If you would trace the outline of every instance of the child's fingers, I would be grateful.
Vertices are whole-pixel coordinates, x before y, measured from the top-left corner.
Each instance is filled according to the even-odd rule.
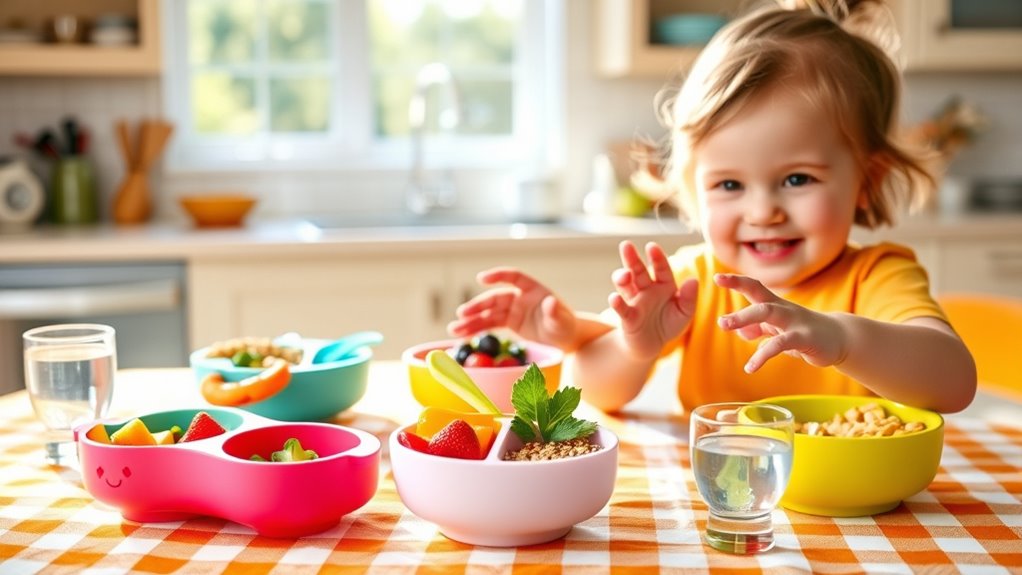
[[[633,280],[633,276],[628,269],[621,268],[616,270],[612,274],[612,282],[619,293],[630,300],[638,294],[638,290]]]
[[[503,327],[507,324],[500,317],[491,315],[478,315],[469,317],[456,319],[447,324],[447,329],[448,333],[456,337],[466,337],[487,330]]]
[[[646,252],[649,265],[652,270],[652,279],[656,282],[667,282],[674,283],[674,276],[667,255],[659,245],[654,242],[650,242],[646,244]]]
[[[505,315],[507,309],[510,308],[514,300],[519,295],[516,291],[510,288],[496,288],[498,289],[489,290],[478,295],[458,306],[456,310],[456,316],[463,317],[485,314],[486,313],[493,314],[500,310],[504,310]]]
[[[753,325],[766,324],[784,329],[791,324],[792,314],[790,307],[779,302],[770,302],[768,303],[757,303],[718,318],[718,325],[724,330],[741,330]]]
[[[744,371],[751,374],[758,370],[769,360],[783,353],[790,352],[797,352],[803,344],[802,335],[798,332],[785,332],[778,335],[763,340],[757,349],[744,366]]]
[[[719,273],[714,275],[713,280],[717,286],[737,290],[744,295],[750,302],[754,303],[774,301],[779,299],[776,295],[764,286],[758,281],[748,277],[736,274],[725,274]]]
[[[633,243],[627,240],[620,243],[619,248],[620,256],[624,269],[630,271],[632,276],[632,281],[635,285],[637,289],[642,289],[647,286],[652,282],[645,264],[642,259],[637,249]]]
[[[503,267],[489,269],[479,273],[476,277],[477,281],[483,285],[508,284],[513,286],[524,292],[530,290],[538,288],[545,289],[545,287],[533,278],[515,268]]]

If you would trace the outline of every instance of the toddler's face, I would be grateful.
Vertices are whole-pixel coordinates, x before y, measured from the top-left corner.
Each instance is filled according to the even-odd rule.
[[[834,119],[784,88],[765,94],[734,118],[712,132],[694,151],[695,179],[699,199],[702,231],[718,259],[733,271],[755,278],[771,288],[786,289],[796,285],[820,271],[837,258],[846,245],[861,192],[862,177],[851,150],[839,132]]]

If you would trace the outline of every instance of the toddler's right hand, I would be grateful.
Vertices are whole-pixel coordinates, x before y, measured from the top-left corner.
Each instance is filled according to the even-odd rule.
[[[635,357],[644,359],[655,358],[667,342],[676,337],[686,328],[695,312],[698,283],[695,279],[687,280],[678,288],[666,254],[660,246],[652,242],[645,245],[649,268],[643,262],[637,248],[631,242],[625,241],[620,244],[620,255],[624,267],[614,272],[612,279],[617,291],[609,297],[609,304],[621,319],[621,330],[624,341]]]
[[[507,327],[523,338],[566,349],[574,345],[576,330],[576,320],[574,312],[555,295],[551,290],[528,275],[515,268],[494,268],[478,273],[477,280],[483,285],[507,284],[485,291],[459,306],[456,311],[457,319],[448,325],[448,332],[454,337],[468,337],[479,332],[494,328]]]

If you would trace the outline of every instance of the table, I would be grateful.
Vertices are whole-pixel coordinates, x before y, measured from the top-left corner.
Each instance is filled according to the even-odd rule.
[[[267,539],[240,525],[212,517],[157,524],[135,524],[89,496],[75,470],[50,467],[42,462],[41,424],[36,421],[24,390],[0,397],[0,574],[59,573],[273,573],[514,573],[799,572],[835,573],[882,572],[1022,573],[1022,420],[1017,411],[1000,418],[981,410],[1012,405],[988,396],[974,410],[948,418],[941,469],[930,487],[893,511],[875,517],[832,519],[779,510],[774,513],[777,546],[768,553],[750,557],[728,555],[709,548],[699,540],[707,515],[689,468],[686,422],[665,398],[671,385],[663,378],[624,412],[611,417],[584,406],[582,415],[610,427],[621,438],[618,480],[611,501],[597,516],[576,526],[564,539],[541,545],[508,549],[475,547],[448,540],[433,525],[414,516],[400,503],[385,456],[378,492],[370,502],[324,533],[295,540]],[[418,412],[400,363],[379,361],[373,363],[367,396],[335,421],[369,431],[383,439],[401,423],[413,420]],[[166,409],[203,405],[189,369],[121,370],[110,415],[130,416]]]

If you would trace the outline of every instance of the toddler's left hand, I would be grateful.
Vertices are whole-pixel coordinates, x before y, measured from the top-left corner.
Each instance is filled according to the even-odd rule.
[[[757,350],[750,358],[743,369],[748,373],[754,373],[770,359],[782,353],[801,358],[811,365],[823,367],[837,364],[844,360],[847,353],[847,338],[844,330],[837,319],[830,315],[813,311],[788,301],[776,295],[755,279],[736,274],[717,274],[713,277],[716,285],[741,292],[752,304],[738,311],[718,318],[718,325],[725,330],[738,332],[741,337],[748,340],[763,338]]]

